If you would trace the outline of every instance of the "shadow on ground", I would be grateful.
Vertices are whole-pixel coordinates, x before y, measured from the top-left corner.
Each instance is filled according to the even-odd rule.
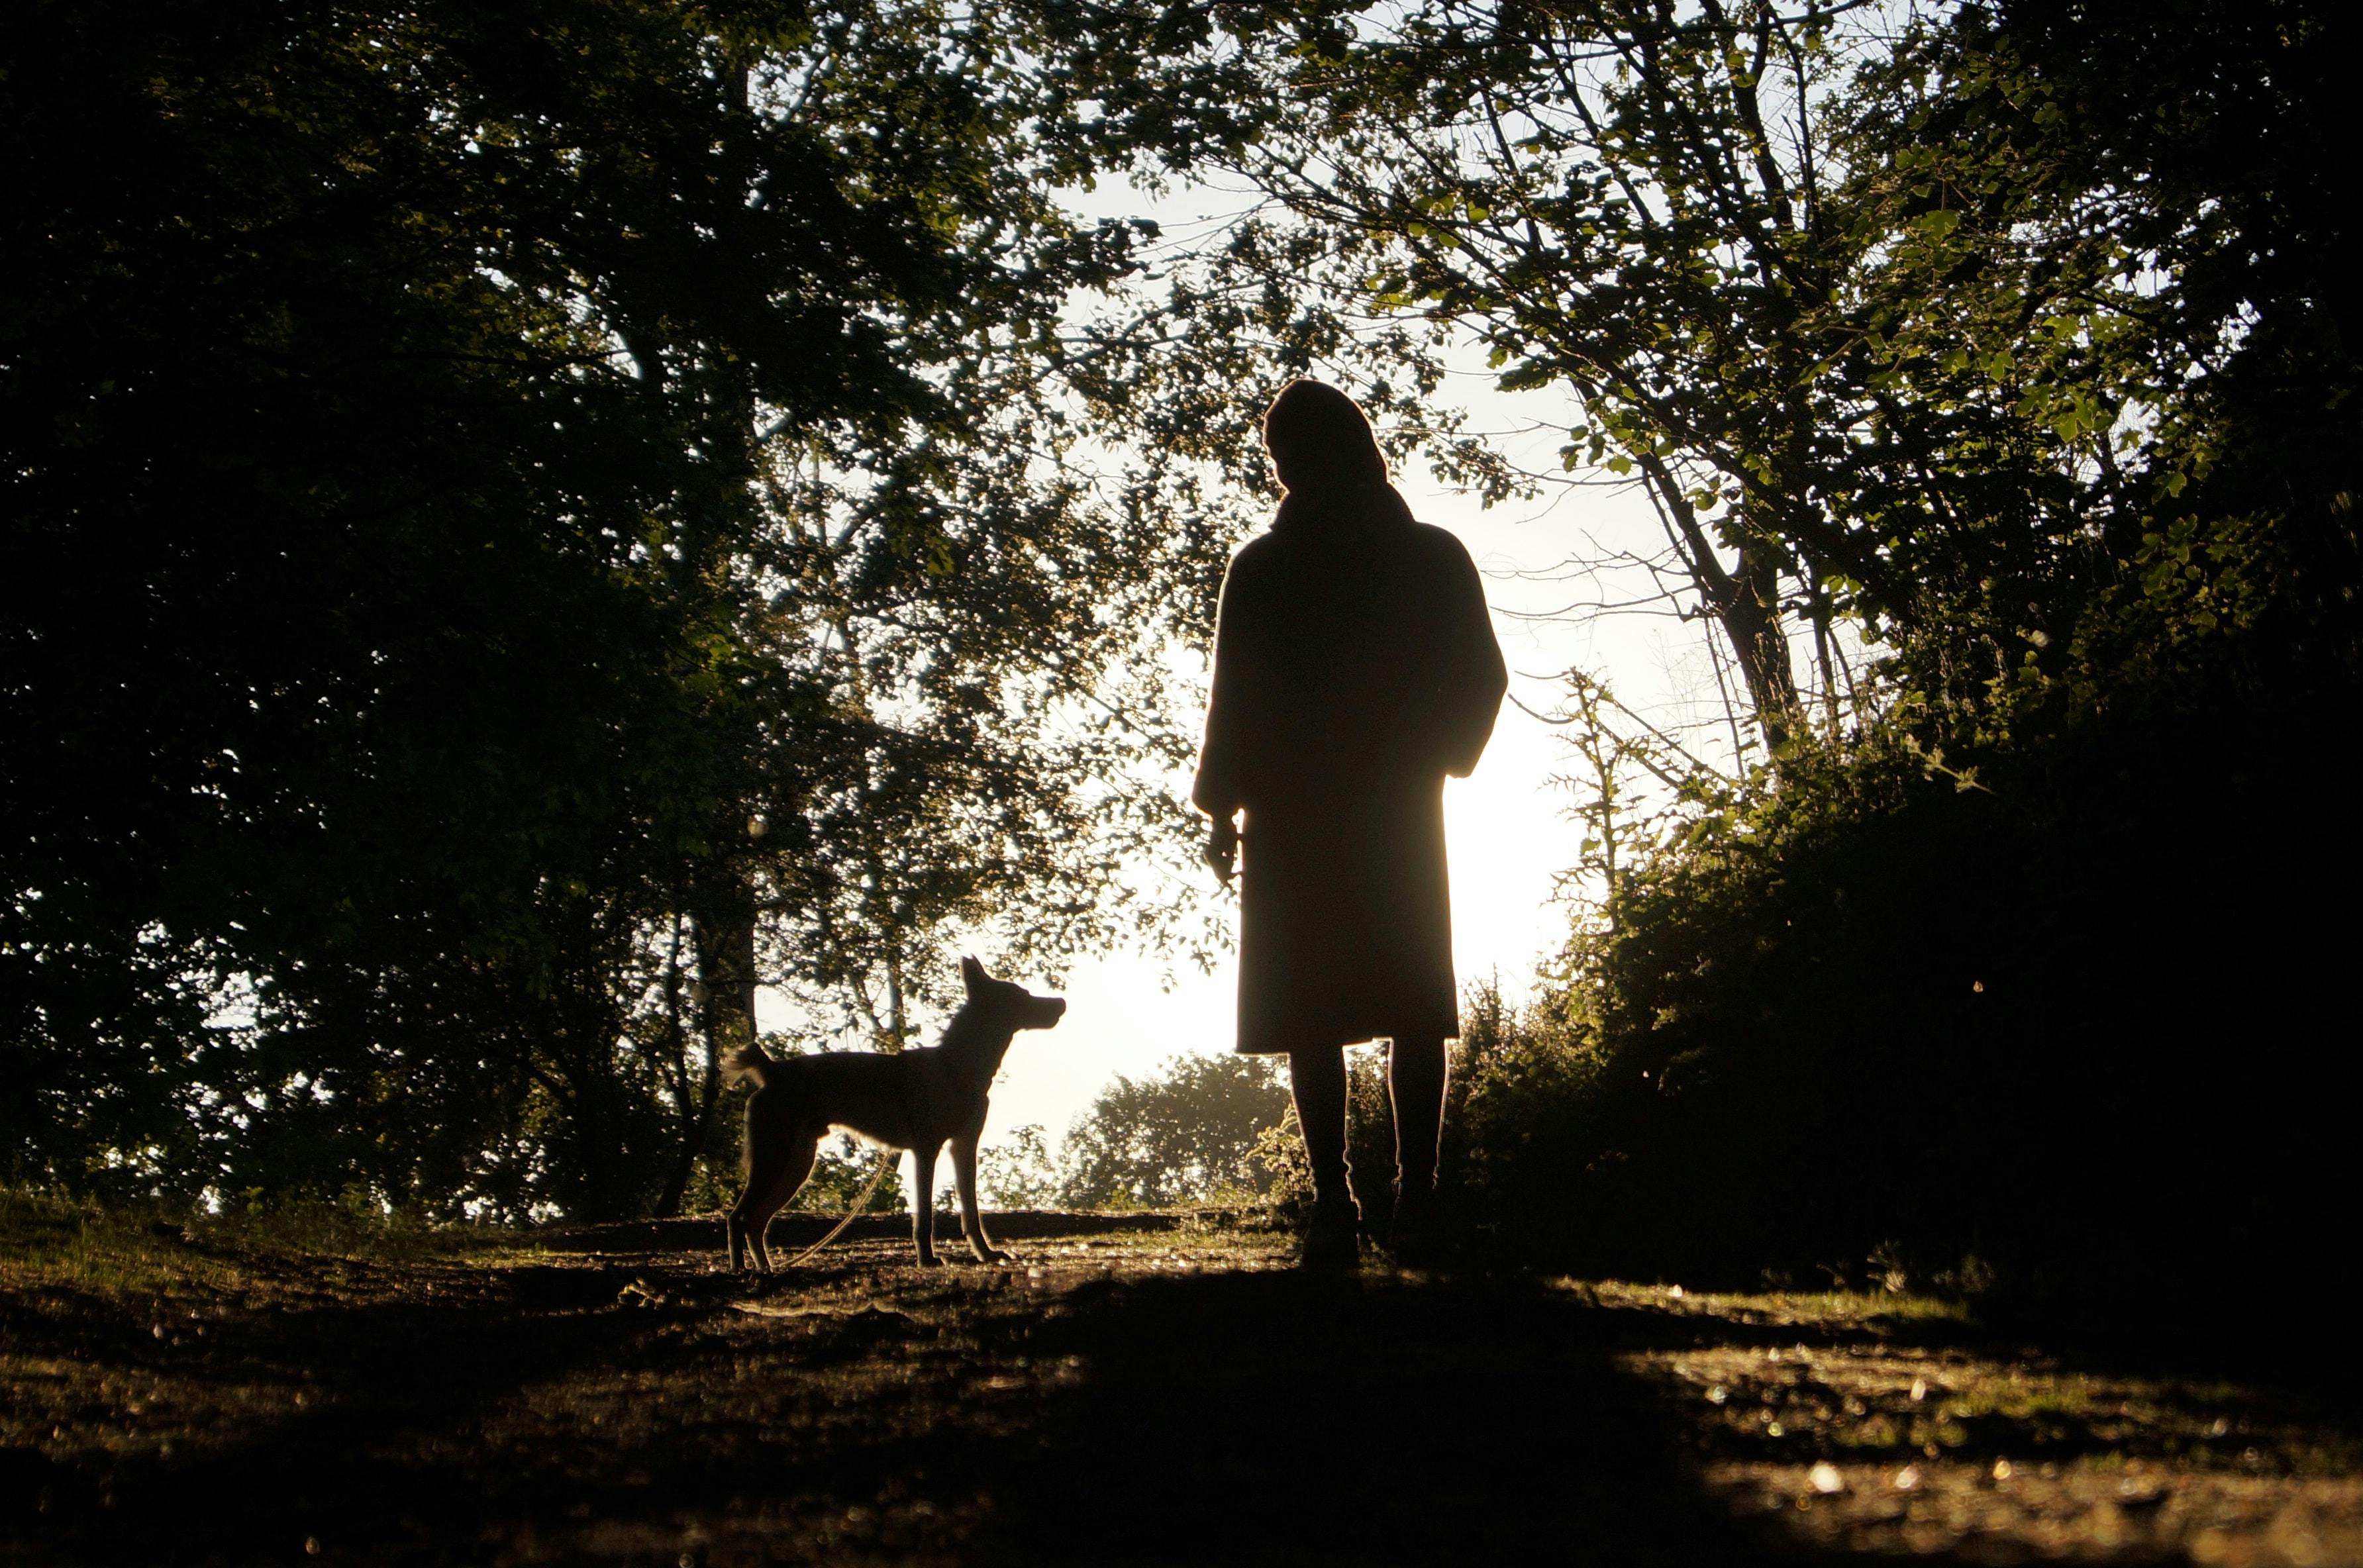
[[[1627,1563],[1738,1562],[1756,1554],[1720,1507],[1707,1503],[1669,1444],[1649,1396],[1611,1363],[1626,1326],[1564,1294],[1506,1282],[1416,1283],[1382,1275],[1344,1280],[1269,1272],[1098,1282],[1077,1292],[1071,1312],[1043,1334],[1046,1351],[1082,1355],[1088,1369],[1072,1399],[1045,1422],[1050,1445],[1029,1478],[1014,1536],[1027,1558],[1080,1562],[1417,1562],[1534,1560],[1532,1554]]]
[[[1597,1551],[1626,1562],[1736,1562],[1750,1554],[1733,1525],[1684,1475],[1640,1386],[1611,1366],[1614,1316],[1527,1286],[1317,1278],[1280,1271],[1135,1275],[1122,1256],[1094,1256],[1047,1282],[975,1267],[926,1276],[894,1263],[856,1264],[755,1292],[693,1266],[542,1266],[498,1271],[499,1290],[435,1308],[402,1299],[284,1315],[215,1332],[213,1353],[249,1375],[300,1380],[306,1405],[220,1408],[179,1441],[139,1445],[141,1429],[197,1414],[189,1388],[129,1399],[122,1418],[135,1441],[16,1476],[21,1559],[88,1562],[595,1561],[1423,1562],[1532,1550]],[[152,1372],[204,1375],[164,1353]]]
[[[901,1238],[852,1239],[792,1275],[734,1279],[704,1253],[619,1251],[623,1233],[515,1255],[381,1262],[154,1242],[114,1279],[0,1267],[0,1562],[89,1562],[1195,1563],[1570,1560],[1649,1565],[1769,1560],[2330,1563],[2363,1537],[2363,1465],[2346,1421],[2264,1390],[2159,1372],[2122,1376],[1993,1338],[1943,1309],[1826,1297],[1720,1297],[1508,1276],[1308,1275],[1284,1268],[1281,1239],[1167,1220],[1004,1225],[1013,1262],[918,1271]]]

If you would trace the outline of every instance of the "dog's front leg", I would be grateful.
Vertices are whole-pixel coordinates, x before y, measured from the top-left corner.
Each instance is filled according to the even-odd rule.
[[[1003,1262],[1008,1254],[993,1248],[982,1224],[977,1192],[976,1170],[979,1133],[966,1132],[955,1136],[952,1144],[956,1180],[961,1209],[963,1233],[979,1262]]]
[[[913,1149],[914,1190],[911,1197],[914,1222],[914,1236],[919,1267],[936,1266],[939,1261],[935,1253],[933,1231],[934,1172],[940,1144]]]

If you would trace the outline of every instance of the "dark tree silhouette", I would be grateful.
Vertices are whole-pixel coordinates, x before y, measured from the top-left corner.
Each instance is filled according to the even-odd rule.
[[[1095,487],[1071,451],[1128,393],[1105,362],[1081,407],[1058,372],[1060,320],[1126,271],[1137,228],[1075,221],[1050,193],[1080,171],[1034,131],[1041,55],[1000,24],[957,27],[931,2],[354,6],[330,11],[105,0],[10,6],[0,21],[0,154],[12,196],[0,218],[0,577],[9,599],[0,661],[0,1139],[27,1178],[137,1190],[361,1197],[435,1211],[623,1213],[679,1204],[718,1126],[716,1051],[749,1032],[755,981],[788,983],[896,1043],[907,962],[945,924],[1017,908],[1013,939],[1053,954],[1167,921],[1169,909],[1128,907],[1124,857],[1185,840],[1182,804],[1124,782],[1136,759],[1188,754],[1153,690],[1107,683],[1202,621],[1224,552],[1223,518],[1151,459]]]

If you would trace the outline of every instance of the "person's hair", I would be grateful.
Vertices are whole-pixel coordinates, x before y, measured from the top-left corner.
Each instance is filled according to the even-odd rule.
[[[1285,386],[1267,409],[1262,421],[1263,438],[1282,487],[1289,491],[1364,487],[1386,482],[1387,468],[1368,419],[1355,402],[1332,385],[1300,378]]]

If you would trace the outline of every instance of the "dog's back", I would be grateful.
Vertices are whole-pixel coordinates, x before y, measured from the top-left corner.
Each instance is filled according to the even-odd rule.
[[[916,1050],[893,1055],[851,1050],[773,1059],[758,1045],[738,1048],[725,1060],[731,1074],[751,1078],[758,1086],[747,1107],[748,1155],[756,1160],[758,1141],[774,1133],[786,1138],[817,1137],[832,1126],[844,1128],[894,1149],[909,1149],[920,1140],[913,1109],[924,1097],[915,1093],[915,1080],[924,1073],[933,1051]]]

